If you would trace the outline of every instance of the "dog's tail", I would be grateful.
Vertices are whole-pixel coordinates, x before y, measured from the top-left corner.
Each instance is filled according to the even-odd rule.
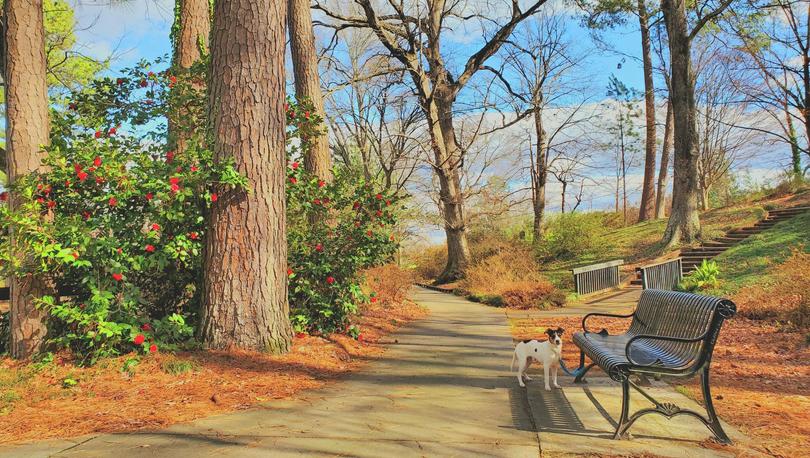
[[[516,359],[516,352],[517,351],[513,352],[513,356],[510,367],[510,371],[514,371],[514,366]]]

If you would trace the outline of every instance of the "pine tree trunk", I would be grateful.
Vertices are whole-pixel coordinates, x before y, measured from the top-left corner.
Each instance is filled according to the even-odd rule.
[[[285,76],[284,72],[286,3],[269,0],[218,0],[215,5],[212,45],[210,104],[216,161],[234,158],[238,170],[248,178],[250,191],[218,189],[222,197],[213,204],[209,215],[204,260],[204,289],[200,333],[203,341],[210,349],[235,347],[271,352],[286,352],[290,349],[292,334],[287,301],[285,187]]]
[[[644,0],[638,0],[638,11],[642,45],[645,94],[645,114],[646,126],[645,159],[644,173],[640,206],[639,223],[654,218],[655,200],[656,131],[655,102],[655,91],[653,79],[653,69],[651,53],[650,32],[648,22],[648,13]]]
[[[674,156],[673,201],[671,213],[663,239],[665,246],[673,246],[682,242],[691,243],[700,236],[701,229],[698,208],[698,158],[695,117],[696,111],[694,88],[694,77],[691,66],[691,46],[688,29],[684,0],[663,0],[662,5],[669,41],[671,64],[671,97],[673,110],[674,132]]]
[[[174,65],[186,70],[202,58],[201,50],[208,53],[209,45],[209,38],[211,25],[209,0],[177,0],[179,4],[178,30],[175,40],[175,50]]]
[[[49,121],[46,72],[44,13],[42,0],[5,0],[4,8],[6,53],[5,59],[6,124],[7,176],[9,184],[13,183],[17,178],[42,169],[42,160],[46,154],[40,147],[49,143]],[[52,285],[43,277],[31,275],[10,279],[10,356],[20,359],[27,358],[40,350],[46,334],[45,313],[35,307],[35,300],[53,292]],[[12,196],[9,205],[15,205],[16,197]],[[12,248],[15,242],[11,233]],[[28,253],[18,253],[19,257]]]
[[[546,205],[545,198],[548,172],[547,155],[547,134],[543,126],[542,113],[541,109],[535,109],[534,117],[535,125],[535,132],[537,139],[537,149],[535,157],[535,162],[532,166],[533,173],[532,180],[532,198],[534,218],[533,223],[533,242],[535,245],[539,244],[542,238],[542,227]]]
[[[433,140],[436,165],[435,169],[439,180],[441,208],[443,216],[447,241],[447,263],[444,270],[437,280],[437,283],[447,283],[462,278],[470,260],[470,255],[465,224],[463,204],[464,200],[460,177],[461,153],[456,142],[452,116],[452,99],[440,97],[442,91],[437,89],[429,112],[435,120],[431,129]]]
[[[211,26],[210,7],[208,0],[178,0],[179,13],[176,19],[177,34],[174,38],[174,71],[179,74],[186,71],[203,58],[203,53],[207,53],[209,49],[209,38]],[[169,119],[169,140],[174,143],[176,152],[181,153],[187,148],[187,143],[191,139],[196,128],[193,116],[181,106],[173,119]],[[202,95],[205,89],[205,83],[195,83],[194,88]]]
[[[656,205],[655,210],[657,219],[661,219],[666,217],[666,192],[670,155],[672,147],[673,127],[673,117],[671,99],[667,103],[666,118],[664,132],[664,139],[662,147],[660,170],[659,171],[656,196]]]
[[[318,56],[316,51],[310,4],[310,0],[288,0],[288,21],[291,53],[294,77],[296,97],[299,101],[307,99],[312,103],[315,113],[325,120],[325,113],[318,68]],[[323,180],[330,181],[332,177],[332,166],[327,133],[324,132],[316,138],[312,139],[311,146],[304,159],[304,167]]]

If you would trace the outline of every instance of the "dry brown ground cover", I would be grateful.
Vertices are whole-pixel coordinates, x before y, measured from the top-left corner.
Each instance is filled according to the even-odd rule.
[[[807,344],[806,332],[789,330],[772,323],[752,320],[739,316],[725,323],[716,347],[712,364],[712,392],[715,399],[715,407],[720,417],[736,426],[750,438],[749,446],[770,455],[787,457],[810,456],[810,349]],[[545,328],[561,326],[571,333],[581,329],[581,316],[545,319],[531,318],[511,321],[514,339],[542,338]],[[624,332],[623,320],[593,319],[588,326],[598,330],[605,326],[611,333]],[[577,348],[569,340],[563,349],[563,357],[569,367],[576,367],[579,355]],[[700,394],[698,380],[693,380],[679,390],[694,398]],[[740,455],[746,455],[741,448]]]
[[[115,432],[162,427],[220,413],[248,408],[262,402],[289,397],[304,390],[317,388],[363,366],[368,361],[384,353],[383,338],[404,324],[427,315],[426,309],[403,299],[407,284],[397,284],[388,272],[371,272],[379,300],[366,306],[359,321],[362,332],[359,341],[343,335],[322,337],[297,335],[290,354],[278,356],[245,352],[189,352],[143,357],[131,376],[122,369],[128,356],[106,360],[93,367],[81,368],[74,366],[65,355],[56,355],[54,362],[41,368],[7,359],[0,360],[0,444],[104,432]],[[63,388],[64,379],[76,380],[78,384],[70,388]]]

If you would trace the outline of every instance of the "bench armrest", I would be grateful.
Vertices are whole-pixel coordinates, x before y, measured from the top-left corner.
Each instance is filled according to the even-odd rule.
[[[636,340],[643,339],[660,340],[668,342],[691,343],[702,341],[708,336],[708,332],[694,338],[684,338],[643,334],[637,335],[631,338],[627,343],[625,349],[625,356],[630,363],[636,366],[651,366],[649,365],[639,364],[632,359],[630,352],[631,347]]]
[[[592,332],[587,329],[586,324],[587,319],[593,316],[598,316],[612,318],[630,318],[634,316],[636,312],[626,315],[612,314],[593,312],[595,313],[590,313],[585,315],[582,320],[582,328],[584,332]]]

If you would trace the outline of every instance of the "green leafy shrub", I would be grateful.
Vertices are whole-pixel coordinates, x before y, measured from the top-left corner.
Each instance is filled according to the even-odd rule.
[[[287,106],[289,153],[287,191],[289,290],[292,322],[296,330],[314,333],[326,333],[351,330],[349,319],[358,312],[358,305],[371,299],[362,290],[362,270],[388,262],[396,250],[397,244],[391,230],[396,221],[397,198],[376,190],[373,184],[336,170],[334,180],[328,183],[309,173],[300,165],[310,146],[307,139],[319,134],[321,119],[311,114],[311,107],[306,103],[296,105],[291,102]]]
[[[710,288],[715,288],[720,284],[718,279],[720,272],[719,267],[715,261],[711,261],[704,259],[699,267],[684,278],[677,288],[683,291],[693,292]]]
[[[538,246],[538,252],[540,256],[547,259],[564,260],[574,259],[586,255],[597,255],[609,249],[600,243],[600,236],[604,231],[604,215],[600,213],[569,213],[556,215],[549,219],[543,235],[543,239]]]

